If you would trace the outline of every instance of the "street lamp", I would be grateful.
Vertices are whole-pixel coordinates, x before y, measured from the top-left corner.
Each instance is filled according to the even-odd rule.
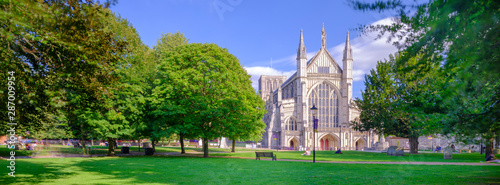
[[[314,127],[313,132],[313,163],[315,163],[315,133],[317,132],[318,120],[317,118],[316,120],[316,115],[318,110],[315,106],[314,104],[312,108],[310,108],[311,112],[313,115],[313,129]]]
[[[340,127],[339,134],[339,149],[342,150],[342,135],[341,137],[342,129],[342,125],[343,124],[339,123],[339,129]]]

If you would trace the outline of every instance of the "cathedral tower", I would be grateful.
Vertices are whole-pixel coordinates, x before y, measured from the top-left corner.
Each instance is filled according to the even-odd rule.
[[[307,77],[306,66],[307,68],[307,55],[306,48],[304,42],[303,36],[303,32],[301,29],[299,45],[297,51],[297,59],[296,57],[297,63],[297,76],[300,77]]]
[[[297,51],[297,71],[296,75],[297,79],[296,87],[297,96],[296,94],[297,100],[297,107],[300,107],[299,111],[297,111],[297,122],[299,126],[300,124],[303,132],[306,127],[307,121],[307,113],[305,109],[307,108],[306,99],[307,101],[306,92],[307,94],[306,88],[307,74],[307,54],[303,36],[303,32],[301,29],[299,44]],[[302,137],[301,142],[303,143],[306,141]]]
[[[345,48],[343,52],[343,63],[342,84],[342,91],[344,102],[343,101],[344,110],[347,112],[344,112],[345,116],[344,118],[345,118],[344,122],[347,123],[350,121],[349,104],[351,102],[352,98],[352,70],[353,62],[351,44],[350,46],[349,32],[347,32],[346,42],[345,44]]]

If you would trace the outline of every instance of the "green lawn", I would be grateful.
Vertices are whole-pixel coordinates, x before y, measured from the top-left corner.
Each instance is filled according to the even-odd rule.
[[[444,157],[442,153],[431,153],[409,154],[405,154],[405,156],[388,156],[384,153],[377,153],[357,151],[343,151],[343,154],[335,154],[335,151],[316,151],[316,160],[319,161],[372,161],[383,162],[381,161],[390,162],[471,162],[478,163],[481,161],[485,162],[485,155],[477,153],[471,153],[453,154],[453,159],[443,159]],[[305,152],[297,151],[282,151],[278,152],[274,151],[277,156],[277,159],[285,159],[308,160],[312,160],[313,156],[311,151],[311,156],[306,156],[300,155]],[[213,153],[209,155],[214,156],[227,156],[242,157],[255,158],[255,152],[239,152],[237,153]],[[500,157],[498,154],[496,158]]]
[[[412,165],[350,164],[315,163],[279,161],[260,161],[249,159],[178,157],[170,156],[166,157],[108,157],[86,158],[52,158],[20,159],[16,160],[16,178],[7,177],[7,168],[1,168],[0,182],[6,182],[1,184],[119,184],[496,184],[500,183],[500,167],[496,166]]]
[[[404,156],[388,156],[384,153],[376,153],[357,151],[344,151],[343,154],[334,154],[334,151],[316,151],[316,161],[361,161],[392,162],[468,162],[477,163],[485,160],[485,156],[478,153],[471,153],[453,154],[453,159],[443,159],[443,153],[422,153],[413,155],[407,154]],[[210,156],[242,157],[251,158],[255,158],[255,149],[237,149],[235,153],[230,153],[230,149],[213,148],[209,148]],[[36,152],[36,156],[45,156],[53,154],[82,154],[81,149],[65,146],[57,145],[53,145],[40,151]],[[272,151],[276,154],[278,159],[312,160],[312,156],[302,156],[302,151],[281,151],[277,152],[274,150],[256,150],[259,151]],[[180,153],[180,147],[156,147],[156,153]],[[107,147],[101,146],[93,146],[90,152],[92,154],[107,154]],[[196,148],[188,147],[185,152],[189,154],[201,155],[201,148]],[[16,150],[16,156],[32,156],[32,151]],[[0,156],[9,156],[9,149],[5,148],[0,148]],[[138,151],[138,147],[131,147],[130,149],[131,153],[144,154],[144,150]],[[116,151],[118,155],[120,152],[120,146]],[[500,155],[496,155],[498,159]]]

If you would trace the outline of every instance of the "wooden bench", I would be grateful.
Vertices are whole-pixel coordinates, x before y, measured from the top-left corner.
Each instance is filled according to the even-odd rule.
[[[256,154],[256,161],[257,159],[260,160],[260,157],[271,157],[273,161],[277,160],[276,158],[276,154],[273,155],[273,152],[255,152]]]
[[[459,152],[460,153],[464,152],[471,153],[471,150],[469,149],[460,149]]]

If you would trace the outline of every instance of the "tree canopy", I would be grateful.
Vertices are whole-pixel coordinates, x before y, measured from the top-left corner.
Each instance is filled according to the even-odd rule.
[[[443,113],[442,104],[442,99],[433,95],[439,91],[443,84],[438,81],[443,79],[439,77],[439,67],[423,63],[418,65],[419,57],[403,60],[405,53],[401,52],[394,56],[390,55],[389,60],[384,62],[378,62],[376,68],[371,70],[370,74],[365,76],[365,89],[362,93],[362,99],[356,98],[354,102],[362,111],[360,115],[360,122],[354,122],[354,128],[358,130],[365,131],[376,129],[386,134],[409,138],[410,142],[410,153],[418,153],[418,137],[424,134],[436,134],[435,127],[426,123],[429,118],[437,114]]]
[[[153,90],[158,101],[156,115],[165,123],[170,123],[169,127],[176,128],[179,132],[192,138],[203,138],[204,157],[208,157],[208,140],[214,139],[223,136],[233,127],[242,128],[234,124],[255,124],[255,118],[262,118],[263,103],[251,87],[250,77],[239,63],[237,58],[229,53],[226,49],[221,48],[214,44],[200,44],[196,43],[177,47],[161,56],[161,62],[158,74],[157,87]],[[257,123],[258,127],[252,127],[257,132],[262,131],[265,125]],[[247,116],[242,116],[237,109],[246,110]],[[231,119],[239,115],[242,119],[237,122]]]
[[[500,83],[497,79],[500,77],[499,48],[499,32],[495,31],[499,29],[500,16],[498,11],[500,4],[493,0],[451,0],[432,0],[427,3],[414,5],[399,0],[391,0],[368,3],[357,1],[349,1],[355,9],[366,11],[392,11],[399,12],[391,25],[378,25],[366,26],[361,29],[366,32],[377,31],[381,34],[389,33],[398,40],[392,42],[406,52],[405,57],[401,59],[406,62],[418,56],[418,60],[413,66],[423,65],[423,67],[440,67],[441,73],[424,72],[423,74],[438,80],[429,84],[439,91],[424,91],[426,98],[434,101],[440,105],[416,107],[412,105],[412,109],[420,109],[412,114],[424,121],[425,127],[434,128],[437,133],[453,136],[457,139],[465,142],[475,138],[482,138],[487,144],[486,157],[491,153],[493,138],[498,136],[500,129],[500,107],[499,103]],[[418,83],[416,87],[422,86]]]
[[[124,51],[124,43],[113,38],[113,33],[105,30],[105,25],[102,19],[105,7],[92,1],[50,1],[40,2],[23,0],[19,1],[11,1],[1,0],[0,5],[1,13],[0,18],[1,25],[0,30],[1,64],[1,77],[6,77],[7,71],[15,71],[17,81],[16,86],[17,120],[21,123],[17,127],[18,133],[23,135],[24,131],[40,129],[43,122],[51,121],[50,115],[56,114],[60,104],[63,103],[65,108],[72,111],[75,107],[98,109],[101,104],[97,103],[107,96],[106,86],[115,82],[117,78],[112,72],[114,66],[121,56],[115,54]],[[1,100],[7,100],[4,91],[6,81],[2,81]],[[6,121],[5,107],[1,107],[1,118]],[[6,132],[2,128],[0,132]],[[76,118],[71,116],[67,118]]]

